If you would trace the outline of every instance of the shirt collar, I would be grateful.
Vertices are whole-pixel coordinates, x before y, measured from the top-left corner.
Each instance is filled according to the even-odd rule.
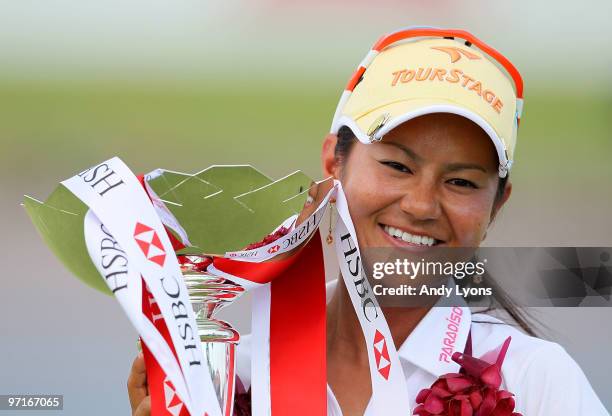
[[[425,315],[401,346],[398,351],[400,359],[405,360],[430,373],[436,377],[444,374],[458,371],[460,366],[451,359],[454,352],[464,352],[471,324],[471,311],[462,297],[458,296],[454,303],[458,305],[453,307],[445,306],[439,306],[442,302],[440,301]],[[326,283],[326,296],[329,303],[337,285],[337,279]],[[454,292],[455,282],[450,278],[447,287],[452,287]]]
[[[434,305],[407,338],[398,351],[400,358],[408,361],[437,377],[441,375],[459,370],[459,365],[450,359],[454,352],[464,352],[471,324],[471,312],[464,302],[461,302],[462,306],[440,306]]]

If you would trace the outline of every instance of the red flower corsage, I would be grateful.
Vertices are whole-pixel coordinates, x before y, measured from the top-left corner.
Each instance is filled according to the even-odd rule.
[[[512,393],[500,389],[502,380],[501,373],[501,367],[512,337],[508,337],[500,348],[487,354],[479,359],[471,356],[471,342],[470,337],[464,353],[455,352],[451,358],[461,366],[459,373],[451,373],[440,376],[430,387],[422,390],[417,396],[416,401],[418,405],[412,414],[420,416],[522,416],[514,411],[515,403]]]

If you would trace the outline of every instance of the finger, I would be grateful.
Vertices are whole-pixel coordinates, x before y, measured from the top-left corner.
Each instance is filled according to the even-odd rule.
[[[317,197],[319,184],[312,182],[307,195],[306,200],[300,213],[296,221],[296,225],[300,224],[313,213],[317,206],[316,199]]]
[[[333,179],[329,178],[326,179],[321,181],[317,184],[319,185],[317,190],[318,192],[316,198],[315,197],[318,206],[332,189],[334,185]],[[332,198],[329,200],[331,201],[334,199]]]
[[[133,411],[136,409],[147,395],[147,391],[146,368],[143,354],[141,352],[133,362],[127,383],[128,393],[131,406]]]
[[[305,204],[296,221],[296,225],[300,224],[313,214],[314,212],[319,206],[332,188],[333,186],[333,181],[329,180],[325,180],[317,183],[312,182],[311,187],[309,189],[307,199]]]
[[[146,396],[141,402],[137,409],[133,412],[132,416],[150,416],[151,414],[151,409],[150,396]]]

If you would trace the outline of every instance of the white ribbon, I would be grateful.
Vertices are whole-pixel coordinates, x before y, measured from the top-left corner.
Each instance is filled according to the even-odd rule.
[[[335,228],[334,242],[342,276],[353,306],[359,320],[366,342],[370,369],[372,388],[372,395],[370,401],[370,407],[373,415],[408,415],[412,414],[406,381],[396,348],[386,320],[380,308],[364,271],[356,233],[349,213],[347,201],[340,182],[335,180],[336,192],[336,205],[339,215]]]
[[[129,261],[132,273],[141,274],[159,306],[166,323],[177,354],[183,380],[179,377],[166,352],[159,350],[156,358],[169,377],[192,416],[202,416],[206,413],[211,416],[221,416],[221,411],[198,335],[194,313],[189,300],[178,262],[164,228],[138,180],[122,161],[116,156],[61,183],[89,207],[117,241]],[[161,243],[161,248],[143,249],[136,240],[139,229],[141,238],[146,239],[155,245]],[[143,321],[142,311],[132,319]],[[165,257],[159,257],[160,253],[150,250],[161,250]],[[129,306],[129,313],[134,313],[134,307]]]
[[[179,397],[190,397],[180,368],[169,346],[154,325],[142,312],[142,281],[139,273],[134,267],[130,265],[125,252],[92,211],[88,210],[84,223],[84,231],[87,249],[94,264],[125,312],[128,318],[154,356],[165,373],[174,385]]]

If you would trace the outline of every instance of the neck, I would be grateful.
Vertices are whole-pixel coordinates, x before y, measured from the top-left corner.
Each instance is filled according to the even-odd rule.
[[[334,294],[328,305],[327,320],[327,346],[328,356],[341,358],[357,363],[368,362],[367,350],[360,324],[341,276]],[[429,310],[429,307],[409,308],[393,307],[381,308],[391,332],[395,347],[398,349]]]

